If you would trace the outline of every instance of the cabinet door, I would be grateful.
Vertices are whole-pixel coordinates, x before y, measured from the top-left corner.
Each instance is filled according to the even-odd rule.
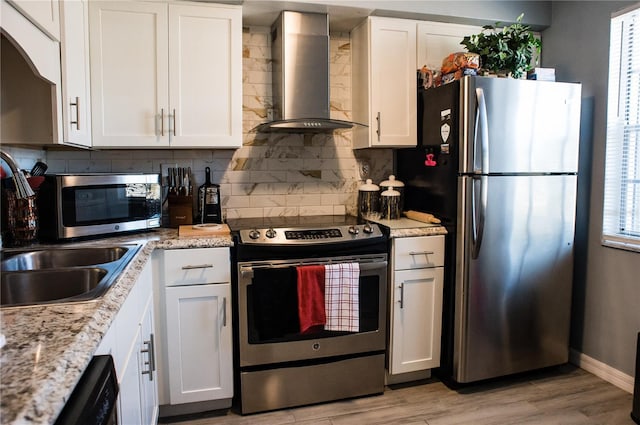
[[[61,11],[61,44],[62,90],[63,134],[64,142],[87,147],[91,147],[90,114],[89,48],[88,15],[88,5],[86,1],[79,1],[64,1],[60,3]]]
[[[415,59],[416,51],[416,22],[409,20],[382,18],[372,19],[370,32],[371,42],[371,58],[370,62],[371,82],[371,105],[369,123],[369,133],[372,147],[393,147],[416,146],[417,142],[417,100]]]
[[[142,424],[142,413],[140,401],[140,388],[138,355],[137,351],[141,341],[140,330],[139,323],[128,325],[135,330],[134,344],[131,346],[122,368],[117,370],[119,380],[118,411],[118,423],[125,424]],[[117,344],[129,346],[130,341],[118,338]]]
[[[119,1],[92,2],[90,4],[90,47],[93,147],[161,147],[169,145],[168,98],[167,5],[162,3]]]
[[[150,295],[141,324],[141,344],[139,352],[139,362],[140,372],[139,376],[140,382],[140,397],[142,424],[147,425],[157,424],[158,412],[157,375],[155,357],[155,346],[153,322],[153,305],[152,298]]]
[[[60,39],[59,3],[59,0],[9,0],[11,4],[28,18],[51,38],[56,41]]]
[[[166,342],[168,349],[170,404],[176,404],[230,398],[233,394],[232,357],[230,299],[230,284],[226,284],[166,287],[166,301],[167,329]]]
[[[440,362],[442,311],[443,267],[400,271],[394,271],[392,298],[392,316],[393,320],[391,333],[390,374],[406,373],[438,367]]]
[[[475,26],[436,22],[420,22],[417,27],[417,60],[416,67],[420,68],[425,65],[430,69],[439,71],[441,67],[443,59],[451,53],[466,51],[466,48],[460,44],[464,37],[480,33],[483,28]]]
[[[241,56],[242,46],[241,9],[220,7],[170,4],[169,9],[169,34],[170,118],[171,146],[186,147],[240,147],[242,142],[242,67]]]

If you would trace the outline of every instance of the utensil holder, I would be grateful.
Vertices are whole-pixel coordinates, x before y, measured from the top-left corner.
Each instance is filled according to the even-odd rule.
[[[181,225],[193,224],[193,195],[181,195],[169,194],[168,200],[169,226],[177,228]]]

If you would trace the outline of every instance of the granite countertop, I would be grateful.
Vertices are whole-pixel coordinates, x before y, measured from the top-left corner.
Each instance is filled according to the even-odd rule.
[[[6,343],[0,350],[0,423],[5,424],[50,424],[55,420],[126,298],[154,249],[176,249],[232,246],[231,236],[178,238],[177,229],[159,229],[149,232],[64,244],[64,246],[104,246],[120,244],[138,244],[142,247],[104,296],[96,300],[77,303],[8,308],[0,308],[0,333],[6,338]],[[402,218],[398,220],[378,220],[380,224],[389,227],[391,238],[446,234],[445,227]],[[48,247],[38,244],[34,248]]]
[[[0,309],[0,333],[5,337],[6,343],[0,350],[0,423],[5,424],[48,424],[53,423],[89,362],[154,249],[170,249],[232,246],[232,241],[230,236],[178,238],[177,229],[160,229],[149,232],[67,244],[63,246],[104,246],[118,244],[140,244],[141,248],[103,297],[92,301],[76,303],[7,308]],[[36,249],[47,245],[36,245]]]

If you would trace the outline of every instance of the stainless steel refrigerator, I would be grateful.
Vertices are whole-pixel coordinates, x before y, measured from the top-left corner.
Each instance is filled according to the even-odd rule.
[[[533,81],[483,77],[465,77],[458,81],[419,93],[419,146],[415,149],[396,150],[396,174],[405,184],[405,208],[429,212],[441,218],[447,228],[445,281],[441,376],[457,383],[466,383],[567,363],[573,266],[581,93],[581,84]]]

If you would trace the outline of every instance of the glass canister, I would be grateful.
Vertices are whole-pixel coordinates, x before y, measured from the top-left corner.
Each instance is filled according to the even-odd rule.
[[[389,188],[381,193],[381,217],[384,219],[394,220],[395,219],[399,219],[401,214],[400,205],[400,192],[396,190],[392,187]]]
[[[380,183],[380,190],[384,191],[392,188],[400,193],[399,208],[401,214],[403,210],[404,206],[404,184],[402,181],[396,180],[395,175],[390,175],[387,180]]]
[[[379,188],[377,185],[373,184],[371,179],[367,179],[365,183],[359,186],[358,191],[358,218],[371,219],[379,218]]]

